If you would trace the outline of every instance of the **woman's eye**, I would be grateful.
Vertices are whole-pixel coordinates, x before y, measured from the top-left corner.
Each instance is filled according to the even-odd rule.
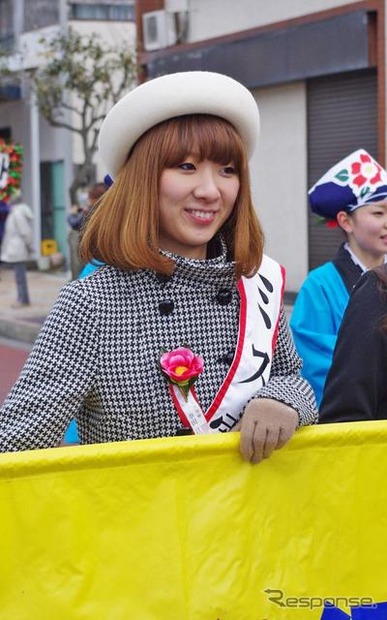
[[[195,167],[193,163],[189,162],[183,162],[177,167],[183,170],[192,171],[190,170],[195,170]]]
[[[236,174],[236,170],[234,166],[227,166],[222,169],[222,170],[224,174],[228,175],[232,175]]]

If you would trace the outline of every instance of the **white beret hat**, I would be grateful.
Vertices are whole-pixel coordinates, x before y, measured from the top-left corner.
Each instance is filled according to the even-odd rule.
[[[191,71],[171,74],[155,78],[136,87],[117,102],[109,112],[102,123],[99,135],[99,151],[110,175],[114,178],[126,161],[129,153],[137,140],[149,129],[161,122],[174,117],[190,114],[208,114],[218,116],[230,122],[239,133],[245,146],[248,156],[252,156],[259,134],[260,124],[258,106],[250,91],[240,83],[232,78],[218,73],[201,71]]]

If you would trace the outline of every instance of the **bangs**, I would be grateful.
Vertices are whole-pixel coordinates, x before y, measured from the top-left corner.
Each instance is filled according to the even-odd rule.
[[[162,146],[164,167],[174,167],[183,161],[190,153],[194,153],[201,161],[207,159],[223,165],[233,162],[237,172],[241,171],[245,165],[246,159],[245,150],[241,138],[233,126],[223,119],[210,115],[197,114],[177,117],[164,122],[159,127],[163,129],[163,135]]]

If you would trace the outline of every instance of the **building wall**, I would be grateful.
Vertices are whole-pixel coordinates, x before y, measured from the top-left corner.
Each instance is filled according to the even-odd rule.
[[[65,159],[68,149],[71,148],[71,134],[64,129],[59,128],[53,129],[45,119],[40,117],[39,122],[40,157],[41,161],[56,161]]]
[[[307,204],[305,188],[307,184],[306,137],[306,91],[304,81],[292,84],[263,89],[256,89],[253,93],[259,106],[261,117],[261,135],[258,147],[251,163],[251,174],[254,203],[266,237],[265,252],[285,266],[287,273],[286,289],[290,291],[297,291],[307,272],[308,241],[307,234]],[[297,162],[297,175],[293,174],[295,162]]]
[[[264,0],[214,0],[189,0],[190,23],[189,28],[189,42],[199,41],[270,24],[342,6],[355,4],[350,0],[277,0],[269,2]]]

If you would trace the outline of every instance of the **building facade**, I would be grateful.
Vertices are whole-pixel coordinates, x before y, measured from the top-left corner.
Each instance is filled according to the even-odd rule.
[[[287,267],[287,292],[296,293],[308,271],[331,257],[341,240],[340,231],[325,228],[308,211],[307,190],[329,166],[359,147],[366,148],[384,167],[386,163],[386,0],[367,0],[356,2],[341,0],[276,0],[270,3],[261,0],[138,0],[136,13],[139,61],[147,78],[183,70],[211,70],[227,74],[239,80],[251,90],[259,105],[262,123],[260,143],[250,165],[255,205],[266,234],[266,252]]]
[[[54,239],[61,253],[68,257],[67,237],[68,228],[66,215],[69,207],[69,188],[73,179],[74,167],[82,162],[81,145],[75,134],[67,130],[50,126],[39,113],[34,103],[33,95],[26,84],[16,85],[11,82],[0,91],[0,137],[22,144],[24,154],[22,188],[25,200],[34,209],[36,259],[41,254],[43,240]],[[39,63],[40,38],[65,32],[69,26],[83,34],[94,34],[100,40],[110,45],[114,43],[120,44],[125,42],[135,46],[135,11],[134,0],[80,0],[76,2],[68,0],[0,0],[0,45],[3,50],[7,50],[11,58],[18,50],[23,52],[23,67],[27,72]],[[89,180],[103,180],[104,166],[96,155],[94,177]]]

